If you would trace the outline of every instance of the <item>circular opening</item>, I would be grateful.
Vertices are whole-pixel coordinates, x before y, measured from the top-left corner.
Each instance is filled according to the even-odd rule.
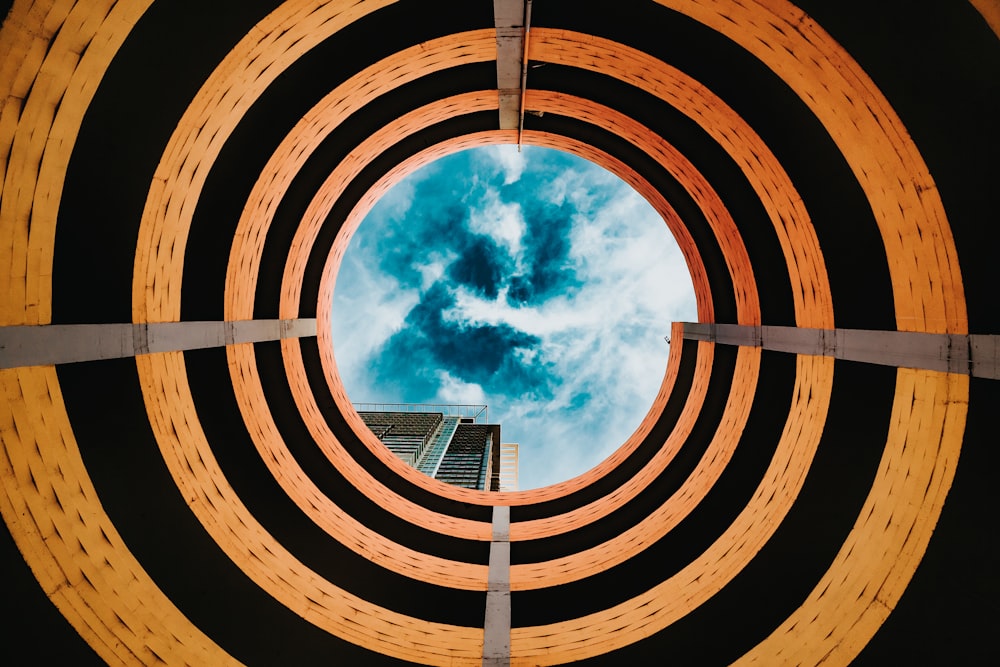
[[[504,145],[464,150],[440,159],[408,175],[378,201],[355,232],[340,264],[332,305],[331,332],[337,367],[348,396],[362,412],[430,409],[410,405],[489,406],[482,416],[478,407],[440,410],[501,425],[500,441],[519,444],[518,487],[525,491],[576,477],[609,456],[641,423],[661,386],[668,355],[670,322],[697,320],[694,290],[684,257],[659,214],[625,182],[594,163],[559,150]]]

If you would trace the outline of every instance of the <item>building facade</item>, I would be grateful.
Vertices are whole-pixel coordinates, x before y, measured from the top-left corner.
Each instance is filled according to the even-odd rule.
[[[388,407],[397,409],[377,410],[359,410],[359,414],[366,425],[384,445],[406,463],[432,478],[459,487],[486,491],[516,490],[517,444],[500,444],[500,424],[478,423],[487,414],[485,406],[425,406],[408,404]],[[513,446],[513,467],[510,463],[510,450]],[[465,410],[465,417],[462,408],[476,407],[474,411]]]

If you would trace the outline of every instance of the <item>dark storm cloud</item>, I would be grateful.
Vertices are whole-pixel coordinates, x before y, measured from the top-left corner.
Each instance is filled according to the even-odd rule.
[[[472,289],[481,296],[491,299],[498,297],[500,288],[506,284],[512,262],[508,253],[497,245],[491,238],[481,235],[463,235],[462,241],[467,241],[466,245],[459,250],[459,258],[448,267],[448,277],[460,284]]]
[[[429,258],[436,256],[454,258],[447,267],[448,277],[484,297],[494,299],[506,284],[512,267],[512,258],[492,237],[473,231],[470,227],[471,214],[491,185],[496,186],[502,182],[502,174],[494,174],[492,178],[469,178],[473,170],[468,152],[462,152],[445,158],[425,169],[420,179],[415,181],[411,204],[404,210],[390,214],[381,220],[377,246],[381,271],[394,277],[405,287],[421,287],[424,276],[420,269],[427,266]]]
[[[407,211],[404,224],[384,224],[384,233],[378,237],[377,246],[380,268],[383,272],[396,278],[403,287],[420,287],[423,275],[418,268],[426,264],[428,255],[438,249],[449,249],[450,243],[468,235],[468,210],[456,202],[440,202],[439,206],[414,206]]]
[[[532,161],[527,172],[516,182],[505,184],[503,172],[476,169],[468,152],[461,152],[434,163],[414,183],[411,203],[405,210],[393,213],[382,219],[376,247],[381,270],[397,279],[403,287],[421,287],[425,277],[421,269],[427,266],[431,257],[452,258],[445,269],[449,278],[484,298],[495,299],[506,287],[508,303],[518,306],[537,306],[552,297],[575,291],[583,284],[570,258],[570,231],[580,210],[568,199],[553,204],[540,196],[573,167],[572,159],[554,154],[552,159]],[[471,216],[489,189],[497,192],[502,202],[520,205],[524,224],[518,272],[514,272],[514,258],[492,238],[470,228]]]
[[[406,317],[403,328],[388,340],[376,356],[371,368],[381,380],[404,388],[413,401],[429,400],[438,388],[439,378],[434,374],[439,369],[462,381],[481,385],[485,391],[510,396],[532,395],[542,399],[551,395],[553,378],[547,365],[524,360],[533,356],[519,353],[536,351],[542,340],[505,324],[494,325],[449,320],[444,313],[455,305],[455,293],[441,281],[433,285]]]
[[[507,300],[513,305],[537,305],[550,297],[574,291],[582,284],[569,255],[571,250],[570,233],[577,210],[575,206],[567,202],[557,205],[541,201],[528,199],[524,194],[505,194],[522,198],[522,212],[525,223],[525,230],[522,240],[522,260],[523,272],[511,277]]]

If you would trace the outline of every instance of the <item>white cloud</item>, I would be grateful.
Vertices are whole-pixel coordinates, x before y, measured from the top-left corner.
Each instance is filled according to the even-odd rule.
[[[481,153],[491,161],[494,167],[499,169],[504,175],[504,184],[509,185],[518,181],[521,177],[525,169],[525,153],[518,151],[516,145],[503,145],[487,146]]]
[[[486,193],[484,200],[470,210],[469,228],[474,232],[490,236],[499,244],[506,247],[511,256],[517,259],[522,251],[522,240],[525,230],[525,224],[520,205],[516,203],[509,203],[501,200],[497,191],[490,188]]]
[[[374,265],[361,254],[347,252],[337,278],[331,315],[331,332],[338,370],[349,394],[354,400],[365,400],[370,394],[366,369],[367,362],[384,342],[399,330],[406,315],[419,301],[420,295],[416,290],[403,290],[396,280],[373,269]]]
[[[479,405],[488,404],[487,397],[481,385],[473,383],[467,383],[443,370],[439,370],[436,374],[440,382],[440,386],[437,397],[440,402],[447,404],[468,404]]]
[[[606,458],[630,436],[648,411],[662,380],[670,348],[663,339],[676,312],[694,318],[694,302],[687,267],[662,219],[638,195],[622,184],[623,190],[592,215],[578,220],[572,232],[573,254],[585,283],[573,299],[565,295],[548,300],[538,307],[512,307],[503,298],[492,302],[460,290],[452,318],[487,324],[505,323],[541,338],[544,358],[563,369],[563,383],[543,410],[506,399],[506,406],[491,406],[492,413],[504,426],[504,440],[521,440],[521,488],[544,485],[582,473]],[[585,409],[566,419],[560,418],[579,394],[592,395]],[[571,194],[575,205],[589,205],[584,194]],[[564,178],[565,187],[558,196],[571,191],[569,176]]]
[[[467,290],[457,289],[455,306],[444,317],[457,321],[509,326],[542,339],[538,349],[517,348],[520,362],[554,364],[561,379],[551,400],[543,404],[511,396],[490,396],[480,384],[468,383],[440,369],[437,399],[446,402],[490,404],[490,418],[502,424],[502,440],[521,443],[521,488],[550,484],[581,473],[599,463],[629,437],[647,413],[662,380],[669,350],[664,338],[673,319],[695,319],[695,304],[687,267],[663,221],[640,196],[608,172],[595,168],[567,169],[536,195],[556,204],[569,201],[580,211],[571,230],[571,260],[584,283],[577,293],[557,295],[537,306],[511,307],[503,296],[489,301]],[[340,369],[352,399],[364,400],[365,369],[372,355],[395,331],[419,297],[418,292],[401,290],[394,279],[374,274],[375,258],[353,262],[349,249],[344,271],[350,266],[352,295],[334,309],[334,337]],[[504,202],[496,190],[488,191],[484,198],[469,202],[471,230],[490,235],[517,257],[521,251],[526,227],[519,203]],[[514,146],[495,146],[471,162],[502,174],[506,185],[519,181],[529,167],[524,159],[545,159],[545,153],[527,149],[519,154]],[[421,270],[424,290],[444,275],[450,256],[430,249]],[[412,188],[392,201],[397,211],[405,211],[413,194]]]
[[[435,252],[430,254],[425,262],[414,267],[421,274],[421,289],[426,290],[443,276],[449,263],[454,260],[454,255],[447,255]]]

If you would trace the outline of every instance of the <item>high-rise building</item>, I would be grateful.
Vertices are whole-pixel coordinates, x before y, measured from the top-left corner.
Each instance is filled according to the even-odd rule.
[[[358,409],[363,421],[385,446],[406,463],[433,478],[452,485],[479,490],[515,490],[517,483],[517,444],[500,444],[500,424],[488,424],[486,406],[451,405],[381,404],[373,406],[380,409],[367,409],[370,404],[359,404]]]

